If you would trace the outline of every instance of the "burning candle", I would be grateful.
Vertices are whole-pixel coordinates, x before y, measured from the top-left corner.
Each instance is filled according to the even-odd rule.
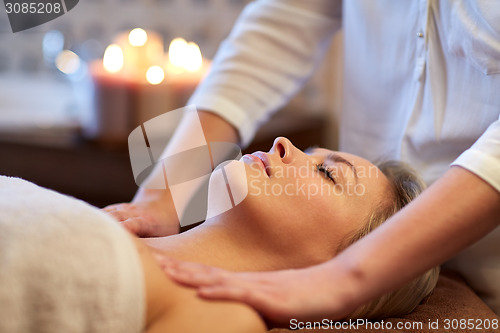
[[[113,44],[108,46],[105,52],[103,59],[103,68],[110,73],[114,73],[118,72],[122,69],[124,64],[124,60],[123,51],[121,47],[115,44]]]
[[[172,85],[173,89],[179,91],[186,91],[191,93],[206,74],[210,66],[210,62],[206,59],[203,59],[200,49],[194,42],[187,42],[181,38],[176,38],[170,43],[168,52],[166,55],[165,65],[164,66],[166,74],[166,80],[168,84]]]
[[[119,34],[113,43],[107,48],[102,61],[97,61],[91,64],[91,72],[95,85],[95,100],[98,128],[95,135],[102,141],[125,141],[131,131],[140,124],[156,116],[178,108],[183,107],[199,82],[206,73],[209,67],[209,61],[203,59],[199,46],[192,42],[188,42],[181,38],[174,39],[170,44],[168,53],[164,54],[162,38],[153,32],[138,28],[126,33]]]
[[[124,56],[124,63],[123,70],[127,73],[135,77],[143,76],[152,65],[161,65],[163,57],[164,51],[163,41],[160,35],[156,33],[137,28],[129,32],[120,34],[116,39],[115,43],[122,48]]]

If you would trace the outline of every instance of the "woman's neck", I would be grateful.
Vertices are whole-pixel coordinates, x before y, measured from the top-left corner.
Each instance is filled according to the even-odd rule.
[[[213,218],[194,228],[181,234],[172,236],[159,238],[143,239],[146,244],[174,258],[182,260],[202,263],[234,271],[267,271],[287,268],[291,265],[276,248],[271,239],[267,239],[264,233],[257,230],[250,220],[235,220],[225,214],[225,216]]]

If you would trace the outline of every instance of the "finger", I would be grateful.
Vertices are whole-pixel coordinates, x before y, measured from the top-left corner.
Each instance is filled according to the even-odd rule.
[[[198,289],[198,295],[203,298],[207,299],[232,301],[244,303],[252,307],[271,323],[278,326],[288,322],[292,309],[287,308],[287,301],[273,292],[274,290],[265,286],[257,285],[250,286],[234,285],[216,285],[214,286],[203,286]]]
[[[158,235],[154,233],[154,228],[148,218],[144,216],[130,216],[120,221],[123,226],[132,233],[139,237],[147,238],[148,237],[154,237]]]
[[[185,261],[177,260],[172,260],[176,263],[175,267],[176,271],[181,272],[193,274],[203,274],[207,275],[212,274],[220,274],[224,272],[224,270],[207,265],[199,263]]]
[[[221,299],[237,301],[246,301],[255,299],[255,294],[258,293],[257,289],[253,290],[254,295],[250,295],[250,293],[247,288],[240,285],[228,284],[222,285],[214,285],[202,286],[198,288],[198,295],[204,298],[213,299]]]
[[[119,221],[123,221],[127,219],[128,218],[128,214],[124,213],[122,210],[114,209],[112,210],[105,210],[105,212],[115,219]]]
[[[124,227],[130,232],[140,237],[141,237],[142,229],[141,231],[142,226],[139,220],[134,218],[129,218],[124,221],[119,221],[121,222],[120,224]]]
[[[251,284],[247,285],[226,284],[222,285],[203,286],[198,289],[198,295],[203,298],[235,301],[242,302],[251,306],[261,312],[267,312],[275,307],[277,301],[273,295],[272,291],[260,285]]]
[[[195,287],[218,284],[222,283],[227,273],[223,270],[195,263],[179,262],[172,261],[165,269],[167,275],[177,282],[184,285]]]
[[[115,210],[119,208],[117,207],[120,205],[114,204],[113,205],[109,205],[103,208],[100,209],[106,212],[110,212]]]
[[[160,266],[164,271],[168,268],[175,268],[181,261],[176,259],[172,257],[170,257],[161,252],[156,252],[156,251],[152,253],[153,256],[160,265]]]
[[[131,208],[129,204],[121,203],[119,204],[117,204],[109,205],[101,209],[102,210],[109,213],[117,211],[130,210],[130,208]]]
[[[269,284],[267,277],[262,279],[261,275],[266,273],[237,273],[227,272],[227,274],[215,284],[200,286],[199,290],[207,297],[236,297],[240,300],[252,298],[252,292],[257,292],[267,294],[272,292],[280,286]]]
[[[167,268],[176,266],[175,265],[177,260],[167,256],[164,253],[154,251],[151,253],[153,257],[160,266],[162,270],[166,271]]]

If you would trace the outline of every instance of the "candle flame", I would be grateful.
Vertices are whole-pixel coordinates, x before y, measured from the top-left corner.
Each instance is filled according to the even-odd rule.
[[[176,38],[171,41],[171,42],[169,46],[169,50],[168,53],[169,57],[169,61],[175,66],[180,67],[184,67],[184,55],[186,54],[188,46],[187,41],[182,38]]]
[[[136,47],[140,47],[145,45],[148,39],[148,37],[146,31],[140,28],[134,28],[129,34],[128,38],[131,45]]]
[[[149,83],[153,85],[155,85],[159,84],[164,81],[165,75],[164,70],[159,66],[153,66],[148,69],[148,70],[146,74],[146,78]]]
[[[187,45],[187,49],[184,66],[185,69],[191,72],[194,72],[198,70],[202,67],[202,57],[200,49],[198,45],[193,42],[189,42]]]
[[[115,73],[119,71],[123,68],[124,62],[124,58],[122,49],[116,44],[112,44],[107,47],[103,59],[103,65],[106,70],[111,73]]]
[[[188,71],[193,72],[199,70],[202,66],[202,57],[200,49],[198,45],[193,42],[188,43],[182,38],[175,38],[170,44],[168,53],[169,57],[169,62],[176,67],[179,67]]]

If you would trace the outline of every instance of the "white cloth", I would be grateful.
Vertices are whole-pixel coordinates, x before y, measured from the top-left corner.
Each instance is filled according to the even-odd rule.
[[[37,186],[19,178],[0,177],[0,332],[51,332],[81,332],[134,333],[142,331],[145,313],[144,283],[140,261],[134,244],[124,230],[108,216],[86,203]]]
[[[251,140],[258,126],[288,100],[289,96],[298,90],[322,56],[333,34],[342,26],[344,34],[343,98],[340,131],[340,149],[372,160],[400,159],[409,163],[422,173],[424,180],[429,184],[441,176],[452,162],[474,172],[500,191],[500,44],[500,1],[421,0],[409,1],[385,0],[307,0],[262,0],[249,4],[216,55],[211,72],[197,90],[190,101],[199,108],[213,111],[232,123],[239,131],[243,145]],[[500,271],[500,237],[496,237],[496,247],[486,246],[497,258],[496,270]],[[500,301],[500,281],[494,287]],[[464,258],[464,266],[472,258]],[[461,271],[467,277],[471,272]]]

